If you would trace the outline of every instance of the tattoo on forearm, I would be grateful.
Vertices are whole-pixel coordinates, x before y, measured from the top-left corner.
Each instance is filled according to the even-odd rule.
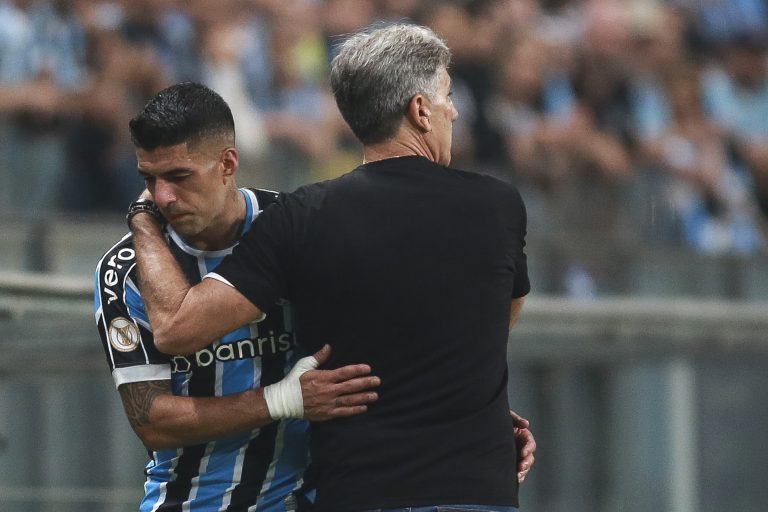
[[[119,391],[127,417],[133,428],[144,426],[149,423],[149,413],[153,402],[159,395],[166,394],[170,394],[170,381],[148,381],[120,385]]]

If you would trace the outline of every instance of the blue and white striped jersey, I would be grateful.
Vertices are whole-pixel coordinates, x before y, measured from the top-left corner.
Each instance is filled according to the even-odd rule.
[[[290,307],[286,302],[275,306],[262,321],[241,327],[194,354],[174,357],[160,353],[154,346],[151,327],[137,284],[135,254],[129,233],[102,257],[96,271],[95,318],[116,387],[127,383],[171,379],[173,394],[184,396],[223,396],[278,382],[292,366],[297,358]],[[302,474],[307,462],[308,424],[300,420],[283,420],[252,431],[203,444],[175,449],[150,452],[151,459],[146,467],[145,495],[140,508],[141,512],[160,511],[285,511],[284,498],[300,486]],[[190,281],[196,284],[206,274],[215,268],[232,249],[211,252],[201,251],[190,246],[169,226],[167,235],[171,249]],[[277,193],[251,189],[240,189],[246,200],[247,210],[243,233],[247,232],[260,210],[276,200]]]

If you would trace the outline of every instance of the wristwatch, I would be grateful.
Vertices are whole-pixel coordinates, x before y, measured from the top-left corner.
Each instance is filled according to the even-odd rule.
[[[126,219],[129,229],[131,228],[131,219],[136,215],[140,213],[147,213],[156,219],[161,226],[165,226],[166,220],[153,200],[145,199],[140,199],[131,203],[126,214]]]

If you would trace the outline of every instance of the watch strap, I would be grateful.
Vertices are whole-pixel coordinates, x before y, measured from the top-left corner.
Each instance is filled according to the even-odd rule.
[[[141,199],[130,203],[126,216],[126,221],[130,230],[131,226],[131,219],[136,215],[140,213],[145,213],[149,214],[156,219],[161,226],[165,226],[166,220],[155,203],[148,199]]]

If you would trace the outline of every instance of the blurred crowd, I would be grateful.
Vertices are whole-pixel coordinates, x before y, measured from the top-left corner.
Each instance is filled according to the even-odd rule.
[[[528,205],[530,233],[595,241],[607,236],[635,243],[683,245],[708,254],[753,254],[765,251],[768,210],[768,5],[762,0],[45,0],[0,0],[0,214],[48,215],[54,212],[122,212],[140,188],[126,123],[155,91],[176,81],[201,81],[221,93],[233,109],[242,161],[240,184],[287,190],[349,170],[360,162],[360,149],[337,112],[327,85],[328,64],[344,35],[376,22],[412,21],[432,27],[453,49],[453,97],[460,116],[454,127],[454,165],[517,182]]]

